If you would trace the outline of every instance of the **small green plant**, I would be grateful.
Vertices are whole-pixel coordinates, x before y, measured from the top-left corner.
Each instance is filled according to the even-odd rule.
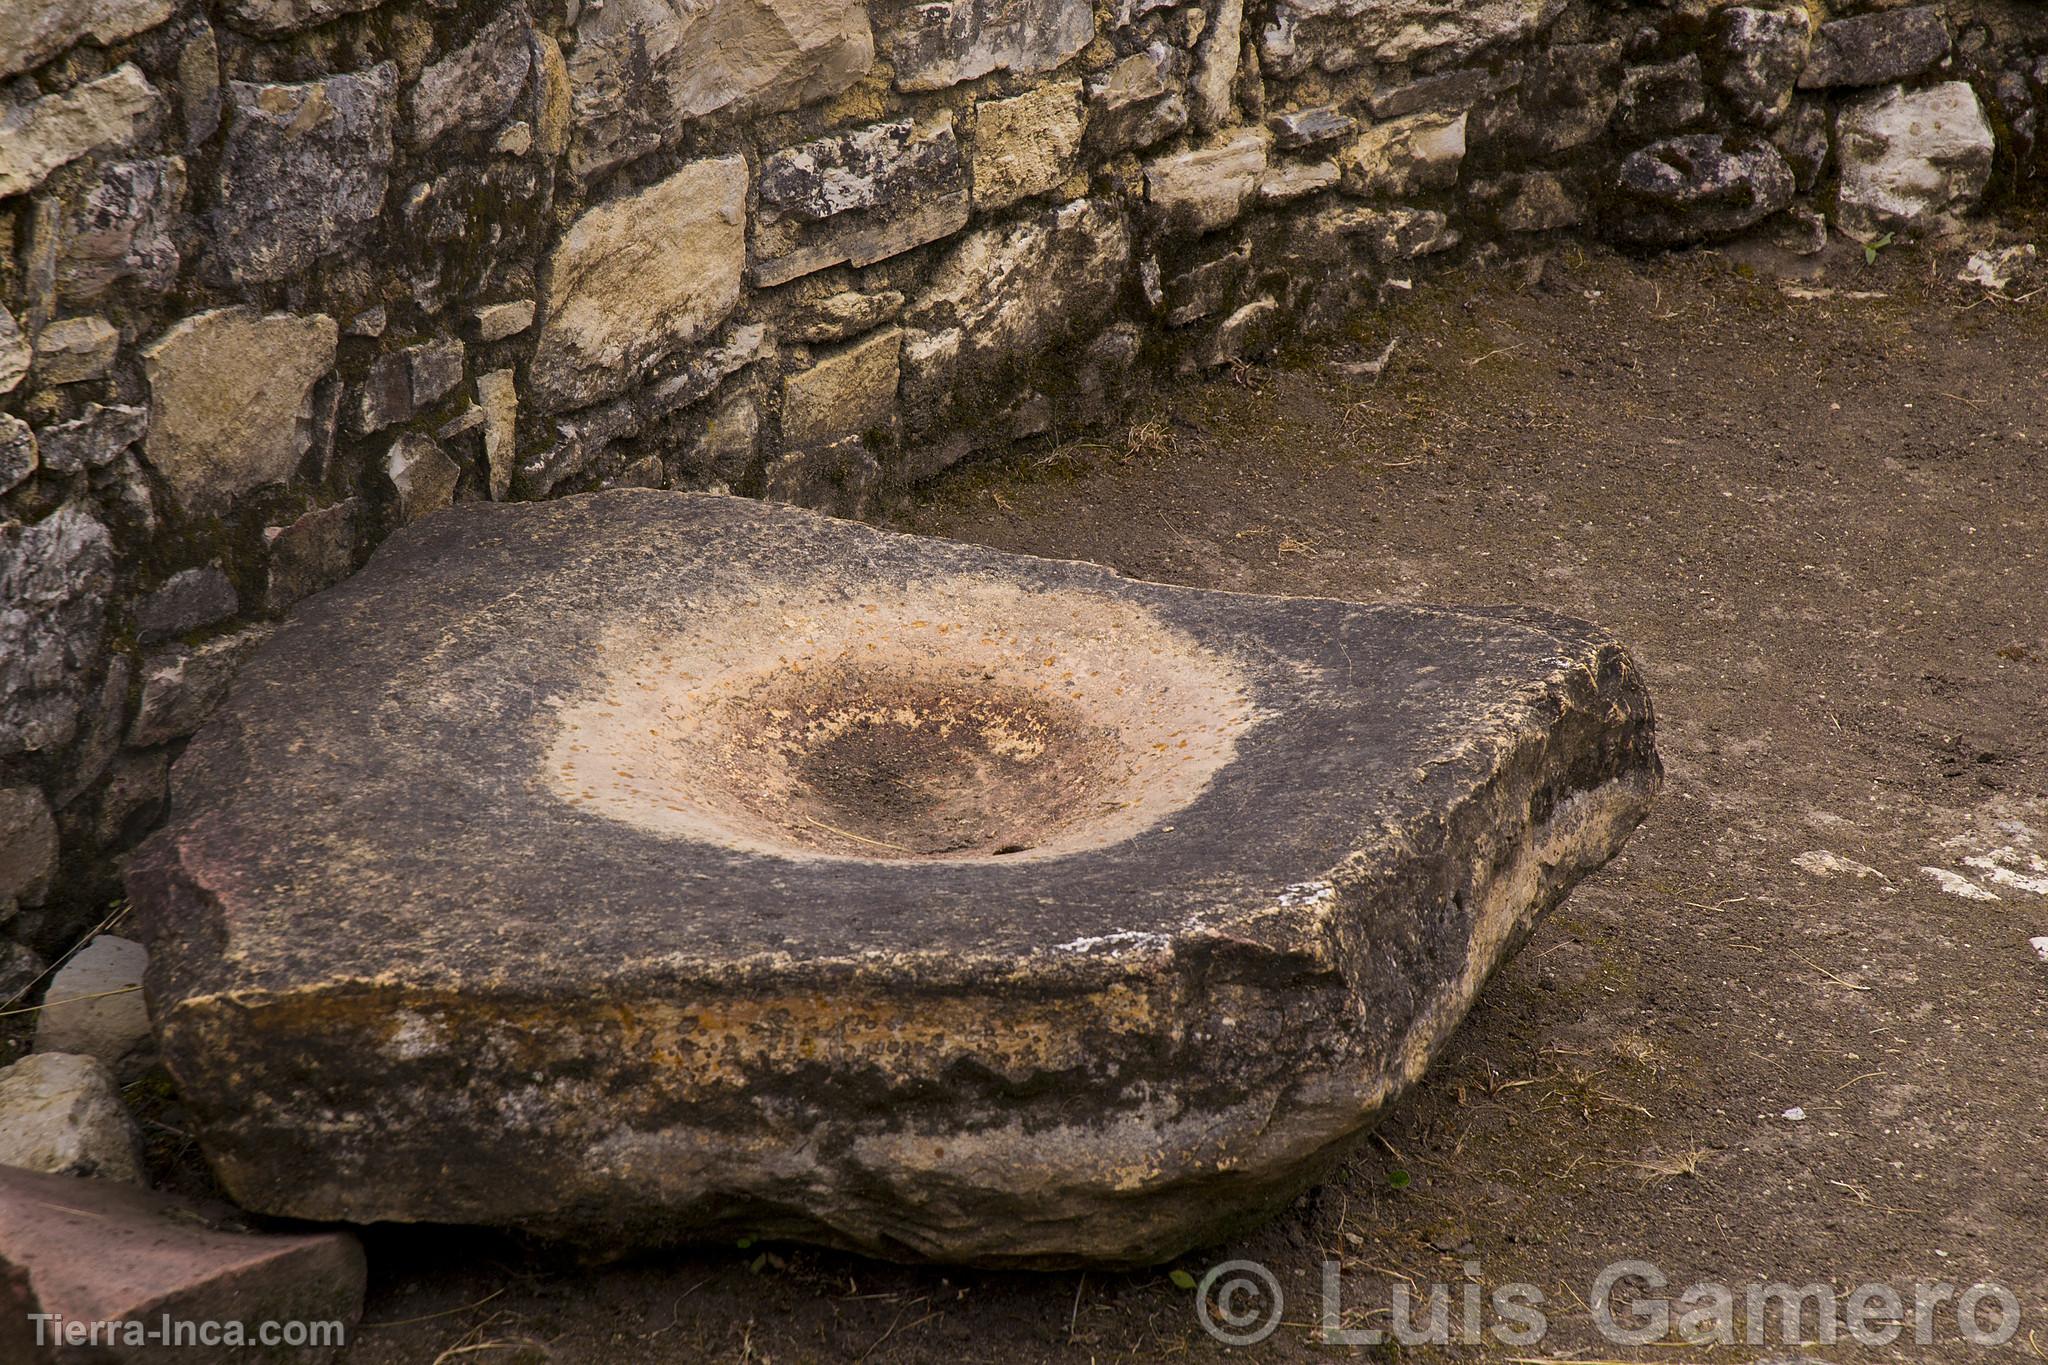
[[[1397,1169],[1389,1173],[1388,1182],[1390,1187],[1397,1190],[1409,1187],[1413,1181],[1409,1173],[1404,1170]]]
[[[1169,1272],[1169,1279],[1174,1286],[1180,1289],[1191,1291],[1197,1287],[1197,1280],[1193,1275],[1184,1269],[1176,1268]]]
[[[1881,251],[1894,243],[1894,234],[1887,232],[1882,235],[1862,244],[1867,267],[1875,264]]]

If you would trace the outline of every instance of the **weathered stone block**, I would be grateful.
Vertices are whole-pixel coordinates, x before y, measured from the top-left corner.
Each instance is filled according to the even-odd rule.
[[[215,271],[238,283],[267,282],[299,273],[327,255],[360,245],[363,227],[382,216],[392,155],[396,70],[388,61],[358,72],[297,84],[228,83],[231,113],[219,171],[219,204],[213,216],[212,248]]]
[[[1383,63],[1406,63],[1422,58],[1445,60],[1467,57],[1486,48],[1528,38],[1546,26],[1564,9],[1563,0],[1279,0],[1268,28],[1261,34],[1261,53],[1270,72],[1285,77],[1300,73],[1341,45]]]
[[[106,75],[11,108],[0,121],[0,199],[33,189],[56,169],[101,148],[126,146],[159,111],[158,94],[136,65],[127,62]]]
[[[1389,119],[1420,113],[1465,111],[1502,85],[1490,69],[1478,67],[1448,71],[1420,77],[1397,86],[1370,91],[1366,99],[1367,107],[1376,119]]]
[[[33,429],[25,422],[11,414],[0,413],[0,495],[8,492],[21,484],[40,467],[38,443]]]
[[[1976,93],[1968,83],[1957,80],[1914,91],[1894,87],[1850,101],[1838,114],[1836,150],[1841,173],[1837,199],[1838,222],[1847,230],[1860,233],[1922,229],[1944,213],[1969,207],[1982,195],[1989,179],[1996,142]]]
[[[153,645],[226,620],[238,611],[238,599],[230,579],[218,567],[206,566],[179,571],[145,599],[137,613],[138,641]]]
[[[161,292],[175,280],[182,259],[172,233],[183,210],[186,191],[185,163],[179,157],[113,163],[102,170],[100,181],[64,216],[56,266],[58,297],[71,303],[90,303],[124,281],[145,292]]]
[[[652,186],[591,208],[571,226],[554,249],[548,265],[542,325],[531,366],[532,394],[543,411],[582,407],[633,386],[639,366],[697,341],[726,317],[738,302],[746,252],[745,234],[746,162],[739,156],[693,162]]]
[[[1053,69],[1078,54],[1095,36],[1094,10],[1090,0],[932,0],[910,6],[886,41],[898,88],[908,91],[937,90],[998,71],[1028,74]]]
[[[1345,191],[1358,196],[1402,195],[1425,189],[1448,187],[1456,183],[1466,150],[1467,114],[1422,114],[1367,126],[1337,154]]]
[[[533,323],[536,312],[535,302],[531,298],[481,305],[473,313],[479,343],[487,344],[496,342],[526,331]]]
[[[724,110],[776,111],[837,94],[857,82],[873,64],[874,46],[865,6],[857,0],[612,0],[608,4],[582,8],[566,69],[575,117],[573,163],[580,174],[590,175],[664,146],[690,121]]]
[[[1334,106],[1321,106],[1277,115],[1268,119],[1268,126],[1274,134],[1276,148],[1282,150],[1297,150],[1347,138],[1357,128],[1357,120]]]
[[[27,374],[32,362],[33,350],[14,315],[5,305],[0,305],[0,395],[13,390]]]
[[[1207,8],[1208,21],[1197,46],[1188,92],[1193,125],[1199,132],[1209,133],[1234,120],[1235,106],[1231,93],[1240,67],[1244,0],[1213,0]]]
[[[58,833],[47,799],[39,789],[29,786],[0,787],[0,906],[13,902],[40,903],[49,887],[59,851]]]
[[[1440,1048],[1494,967],[1640,820],[1659,782],[1650,704],[1631,659],[1597,629],[1543,612],[1435,609],[1198,592],[726,498],[620,491],[540,503],[460,505],[392,538],[364,574],[300,612],[178,766],[177,821],[131,862],[130,892],[159,956],[151,975],[166,1061],[222,1185],[246,1208],[310,1218],[485,1223],[588,1238],[611,1251],[734,1227],[893,1254],[1014,1265],[1156,1262],[1273,1213],[1329,1169]],[[366,866],[405,894],[366,897]]]
[[[1210,144],[1156,159],[1145,166],[1146,200],[1168,231],[1198,233],[1214,230],[1235,221],[1252,202],[1267,165],[1271,135],[1263,129],[1238,129]]]
[[[339,335],[334,321],[326,316],[260,315],[252,308],[239,307],[201,313],[182,320],[140,352],[152,394],[150,427],[144,452],[186,510],[199,514],[222,510],[240,493],[289,479],[311,444],[314,387],[332,369]]]
[[[89,1056],[120,1076],[130,1075],[152,1045],[149,1020],[141,987],[149,956],[141,942],[110,934],[99,934],[52,976],[36,1023],[35,1050]]]
[[[142,439],[148,427],[148,412],[140,407],[124,405],[106,406],[88,403],[80,417],[45,428],[38,434],[42,464],[56,473],[76,473],[105,466]]]
[[[86,316],[61,319],[47,324],[36,339],[33,372],[36,382],[45,385],[63,385],[101,378],[110,371],[118,355],[120,340],[119,332],[104,317]]]
[[[530,22],[523,11],[511,11],[490,21],[467,43],[425,68],[406,98],[407,141],[421,146],[453,133],[471,133],[489,130],[507,119],[525,88],[532,60]]]
[[[1671,62],[1627,68],[1623,73],[1613,120],[1614,129],[1625,137],[1636,139],[1677,132],[1699,122],[1706,114],[1706,89],[1703,69],[1697,54],[1690,53]]]
[[[812,448],[894,426],[899,375],[901,329],[891,327],[878,332],[787,376],[783,386],[782,437],[786,449]]]
[[[262,34],[277,35],[315,26],[343,15],[377,8],[385,0],[225,0],[224,11],[235,26]]]
[[[408,523],[450,504],[460,477],[460,467],[432,440],[419,434],[405,434],[395,440],[386,455],[384,470],[397,494],[401,519]]]
[[[1104,153],[1146,148],[1183,128],[1189,119],[1188,105],[1176,80],[1172,78],[1165,51],[1147,50],[1124,59],[1102,75],[1090,78],[1087,85],[1090,108],[1085,137],[1089,145]]]
[[[89,36],[104,48],[167,21],[175,8],[173,0],[0,0],[0,80],[27,71],[60,54]]]
[[[269,558],[265,605],[273,613],[282,611],[298,600],[328,587],[347,576],[355,565],[357,499],[351,498],[333,505],[312,509],[288,525],[265,528]],[[232,640],[261,642],[255,627]],[[231,667],[240,663],[242,652],[237,650]]]
[[[224,696],[240,663],[268,633],[268,627],[257,626],[192,647],[172,646],[146,659],[143,665],[141,697],[127,741],[134,747],[146,747],[190,735],[212,713]]]
[[[995,210],[1051,189],[1072,174],[1083,130],[1080,80],[1051,82],[1009,99],[983,101],[976,106],[973,175],[974,205],[979,210]]]
[[[143,1181],[140,1135],[122,1100],[112,1073],[100,1060],[83,1055],[43,1050],[0,1070],[0,1166],[59,1175],[92,1177],[136,1183]]]
[[[1822,24],[1814,37],[1809,59],[1797,83],[1801,89],[1872,85],[1911,78],[1929,70],[1950,53],[1950,38],[1946,22],[1936,8],[1924,6],[1862,14]]]
[[[756,237],[755,283],[775,286],[838,263],[865,266],[960,230],[970,216],[969,173],[949,114],[921,124],[907,119],[855,129],[784,150],[765,160],[761,174],[761,218]]]
[[[1767,8],[1734,5],[1721,11],[1709,50],[1714,60],[1716,85],[1728,99],[1739,117],[1758,126],[1773,126],[1791,106],[1795,84],[1807,62],[1813,35],[1813,21],[1802,7]]]
[[[0,524],[0,757],[60,748],[74,738],[84,697],[104,653],[106,596],[113,583],[112,541],[105,527],[81,507],[69,504],[34,524]]]
[[[1633,153],[1622,161],[1616,182],[1622,199],[1614,211],[1613,229],[1624,239],[1648,244],[1671,245],[1732,233],[1751,226],[1790,204],[1794,191],[1793,177],[1782,156],[1767,142],[1715,134],[1695,134],[1666,139]]]

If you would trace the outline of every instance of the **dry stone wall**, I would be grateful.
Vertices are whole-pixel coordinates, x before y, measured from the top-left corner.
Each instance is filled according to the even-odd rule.
[[[1102,421],[1137,375],[1218,365],[1330,324],[1459,247],[1571,230],[1656,247],[1749,230],[1916,233],[2034,174],[2048,67],[2048,11],[2036,0],[1957,0],[1933,6],[1546,0],[595,0],[0,0],[0,935],[0,987],[66,938],[117,855],[160,815],[166,767],[277,613],[349,572],[389,530],[457,499],[534,498],[617,484],[729,490],[851,513],[986,446]]]

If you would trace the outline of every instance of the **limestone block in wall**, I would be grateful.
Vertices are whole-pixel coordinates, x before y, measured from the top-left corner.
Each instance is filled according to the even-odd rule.
[[[185,569],[175,574],[145,600],[137,612],[137,637],[142,644],[159,643],[220,622],[233,616],[238,609],[238,598],[229,577],[215,566]]]
[[[1456,183],[1466,150],[1467,114],[1421,114],[1366,126],[1336,156],[1346,193],[1363,196],[1405,194],[1424,189],[1445,188]]]
[[[27,71],[62,53],[89,36],[105,47],[166,22],[175,8],[173,0],[0,0],[0,80]]]
[[[114,163],[101,168],[99,181],[61,216],[55,268],[58,297],[68,303],[92,303],[116,285],[127,281],[143,292],[161,292],[175,280],[182,259],[172,233],[185,206],[186,164],[176,156]]]
[[[142,688],[137,714],[128,734],[129,745],[144,748],[189,735],[199,727],[224,698],[237,668],[269,633],[269,626],[257,626],[192,647],[172,645],[148,657],[141,670]]]
[[[974,201],[977,210],[996,209],[1051,189],[1073,173],[1083,130],[1080,80],[1050,82],[1012,98],[983,101],[976,106],[975,149],[973,165]]]
[[[1087,81],[1089,108],[1085,137],[1088,145],[1103,153],[1144,149],[1182,129],[1190,119],[1187,102],[1169,63],[1169,54],[1164,48],[1136,53]]]
[[[78,473],[107,466],[142,439],[149,423],[146,409],[137,406],[87,403],[77,418],[43,428],[37,435],[42,466],[60,474]]]
[[[1836,149],[1841,174],[1837,203],[1839,225],[1856,234],[1925,227],[1943,213],[1971,206],[1987,187],[1996,143],[1975,91],[1967,82],[1953,81],[1917,90],[1892,87],[1851,101],[1838,114]]]
[[[8,492],[22,483],[40,467],[39,445],[35,432],[26,422],[10,414],[0,413],[0,495]]]
[[[339,582],[355,567],[357,499],[352,498],[326,507],[315,508],[285,526],[267,527],[264,534],[270,557],[266,588],[265,608],[274,613],[282,612],[294,602]],[[269,628],[260,626],[231,639],[238,640]],[[148,713],[146,690],[142,710]]]
[[[33,374],[37,383],[47,386],[77,383],[101,378],[109,372],[117,358],[120,342],[119,332],[102,316],[85,316],[62,319],[46,324],[36,339]]]
[[[1806,9],[1796,6],[1773,7],[1733,6],[1721,11],[1707,49],[1717,85],[1741,119],[1760,126],[1774,126],[1790,108],[1796,82],[1806,66],[1813,36],[1813,23]]]
[[[939,0],[909,6],[885,42],[899,88],[908,91],[938,90],[999,71],[1027,74],[1053,69],[1080,53],[1095,37],[1095,16],[1091,0]]]
[[[33,189],[58,168],[97,150],[128,145],[161,109],[158,94],[137,66],[125,63],[104,76],[17,106],[0,116],[0,199]]]
[[[582,407],[620,392],[637,382],[639,366],[695,342],[728,315],[739,300],[745,261],[745,204],[748,174],[744,158],[731,156],[690,163],[652,186],[593,207],[575,222],[554,249],[547,268],[542,322],[530,373],[532,395],[544,412]]]
[[[345,14],[362,12],[379,7],[385,0],[225,0],[224,12],[236,27],[267,35],[281,34],[318,25]]]
[[[1209,20],[1196,49],[1196,64],[1189,87],[1190,106],[1194,125],[1198,131],[1210,132],[1233,120],[1232,90],[1241,59],[1243,0],[1216,0],[1210,9]]]
[[[358,72],[298,84],[229,83],[230,118],[219,173],[219,205],[214,214],[212,246],[215,271],[238,283],[273,281],[295,275],[331,253],[361,245],[364,227],[383,216],[391,160],[397,72],[388,61]]]
[[[1651,245],[1673,245],[1702,240],[1746,229],[1790,204],[1795,189],[1792,172],[1774,146],[1757,138],[1717,134],[1686,135],[1664,139],[1629,155],[1621,163],[1615,184],[1618,191],[1612,226],[1624,239]]]
[[[1118,312],[1131,258],[1129,227],[1120,204],[1106,200],[1079,200],[1017,222],[986,226],[963,235],[934,269],[926,289],[906,314],[902,363],[905,416],[919,435],[959,428],[978,409],[998,404],[1005,395],[996,386],[1015,387],[1017,374],[1036,359],[1076,339],[1092,337]],[[956,398],[965,411],[952,411]]]
[[[1673,61],[1626,68],[1622,75],[1613,122],[1614,129],[1625,137],[1639,139],[1681,131],[1700,122],[1706,113],[1706,90],[1702,65],[1696,53],[1688,53]]]
[[[969,172],[949,113],[921,123],[906,119],[848,130],[777,152],[763,162],[760,179],[760,214],[755,240],[755,284],[771,287],[842,262],[865,266],[959,230],[970,216]]]
[[[113,584],[112,539],[104,526],[80,506],[68,505],[33,524],[0,525],[0,758],[63,747],[77,734],[81,708],[105,650],[106,597]]]
[[[33,353],[31,345],[13,314],[4,304],[0,304],[0,395],[13,390],[27,374],[32,362]]]
[[[1270,22],[1260,35],[1260,50],[1267,74],[1290,78],[1327,59],[1340,47],[1354,49],[1364,56],[1383,63],[1405,63],[1428,57],[1437,60],[1465,58],[1483,49],[1527,39],[1551,23],[1564,10],[1564,0],[1278,0]]]
[[[393,442],[385,458],[383,469],[397,495],[401,519],[408,523],[451,503],[462,471],[430,437],[408,432]]]
[[[337,325],[327,316],[260,315],[251,307],[212,310],[182,320],[140,351],[151,392],[151,419],[144,452],[188,513],[221,512],[239,493],[288,479],[312,444],[313,389],[333,367],[338,337]]]
[[[425,68],[405,99],[407,142],[422,146],[452,133],[484,131],[497,126],[509,117],[525,88],[533,57],[529,20],[523,10],[510,10],[484,25],[471,40]]]
[[[576,127],[572,162],[579,174],[591,175],[667,145],[688,122],[721,111],[776,111],[828,97],[855,84],[873,64],[874,44],[865,6],[858,0],[609,0],[604,6],[584,5],[576,23],[576,42],[566,59]]]
[[[782,438],[785,448],[811,448],[894,425],[899,377],[901,330],[893,327],[880,330],[785,377],[782,410]]]
[[[1930,70],[1949,54],[1951,43],[1946,22],[1935,7],[1923,6],[1858,15],[1822,24],[1815,35],[1809,59],[1797,83],[1801,90],[1873,85],[1910,78]]]
[[[30,786],[0,787],[0,907],[19,902],[40,903],[54,875],[59,847],[57,829],[48,803],[42,791]]]
[[[1144,167],[1146,198],[1153,212],[1169,231],[1196,233],[1211,231],[1235,221],[1253,201],[1267,166],[1271,136],[1265,129],[1244,129],[1231,132],[1210,144],[1153,160]]]
[[[482,415],[483,441],[488,490],[492,500],[503,501],[510,497],[517,466],[517,423],[519,402],[516,370],[500,369],[479,376],[477,382],[478,405]]]

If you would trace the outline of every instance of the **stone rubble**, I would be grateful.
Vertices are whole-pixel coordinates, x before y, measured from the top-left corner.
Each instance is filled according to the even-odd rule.
[[[138,1184],[144,1183],[140,1132],[122,1101],[113,1073],[96,1057],[55,1051],[38,1051],[0,1071],[0,1166],[63,1175],[95,1177]]]

